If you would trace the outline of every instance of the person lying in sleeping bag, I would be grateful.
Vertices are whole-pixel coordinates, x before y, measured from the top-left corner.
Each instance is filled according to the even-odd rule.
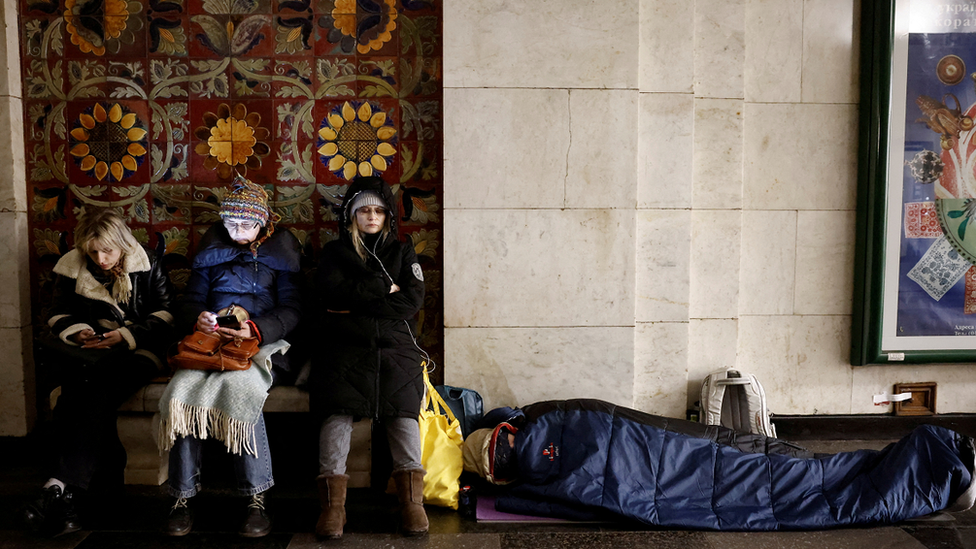
[[[937,426],[924,425],[880,451],[863,450],[818,456],[786,441],[687,421],[651,415],[599,400],[582,399],[540,402],[517,409],[501,409],[485,415],[500,423],[475,431],[463,442],[464,469],[478,474],[493,484],[507,485],[495,504],[498,510],[511,513],[579,519],[593,517],[608,512],[652,525],[718,530],[755,531],[823,529],[841,526],[894,523],[944,510],[954,512],[970,509],[976,498],[974,439]]]

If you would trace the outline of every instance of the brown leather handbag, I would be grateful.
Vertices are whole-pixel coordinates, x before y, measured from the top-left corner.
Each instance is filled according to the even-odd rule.
[[[236,338],[232,340],[224,340],[218,335],[196,331],[184,338],[177,346],[177,353],[169,357],[169,364],[174,370],[181,369],[209,370],[218,371],[232,371],[247,370],[251,365],[251,359],[258,351],[258,338]]]

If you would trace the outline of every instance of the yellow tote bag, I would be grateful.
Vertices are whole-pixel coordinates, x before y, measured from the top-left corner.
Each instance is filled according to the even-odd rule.
[[[463,468],[462,447],[463,439],[460,423],[447,405],[431,384],[425,367],[423,375],[426,389],[420,412],[419,422],[422,450],[422,465],[426,472],[424,479],[424,503],[458,509],[459,479]]]

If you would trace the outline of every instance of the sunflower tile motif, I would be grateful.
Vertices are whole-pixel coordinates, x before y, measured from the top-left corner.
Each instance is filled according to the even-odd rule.
[[[44,321],[50,302],[53,265],[71,246],[71,233],[78,217],[91,207],[114,207],[125,215],[143,242],[166,244],[167,272],[177,286],[184,284],[201,235],[218,219],[218,205],[233,173],[243,173],[269,190],[283,218],[282,229],[295,231],[311,251],[339,235],[338,223],[331,206],[342,198],[350,178],[366,174],[381,175],[395,187],[403,228],[417,247],[429,286],[420,336],[436,359],[442,353],[439,280],[441,257],[441,3],[428,0],[10,0],[19,6],[19,24],[27,201],[33,248],[31,263],[35,320]]]
[[[318,153],[322,162],[330,171],[346,180],[351,180],[358,175],[363,176],[379,175],[387,170],[393,157],[396,153],[396,131],[386,112],[373,108],[369,101],[353,102],[347,101],[331,110],[329,114],[321,121],[318,133],[319,139]]]
[[[398,13],[396,9],[395,0],[377,0],[373,2],[357,2],[357,0],[325,0],[320,2],[319,11],[320,15],[317,22],[325,37],[317,53],[322,54],[354,53],[365,54],[382,50],[386,44],[391,43],[397,26]]]
[[[67,33],[72,44],[83,53],[103,56],[107,53],[116,54],[122,53],[125,48],[130,50],[137,45],[137,37],[143,26],[143,19],[139,15],[144,5],[138,0],[65,0],[64,11],[64,19]]]
[[[220,178],[228,179],[239,173],[246,176],[248,169],[259,169],[262,165],[262,160],[270,151],[270,147],[264,140],[268,139],[270,133],[268,129],[261,126],[261,114],[254,112],[248,113],[247,107],[241,102],[232,106],[221,104],[216,113],[208,112],[203,115],[203,125],[196,128],[194,132],[195,137],[200,140],[195,149],[197,154],[206,157],[204,165],[207,169],[215,170]]]
[[[148,133],[144,122],[134,113],[117,103],[104,105],[100,103],[96,103],[79,115],[70,134],[70,154],[82,171],[100,181],[104,180],[118,182],[132,175],[142,163],[148,151],[146,137]]]

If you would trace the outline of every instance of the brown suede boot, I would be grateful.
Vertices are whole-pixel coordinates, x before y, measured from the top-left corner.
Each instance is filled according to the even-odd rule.
[[[337,539],[343,536],[343,528],[346,523],[345,502],[349,475],[322,475],[316,478],[318,487],[322,511],[318,519],[315,530],[317,536],[326,539]]]
[[[400,505],[401,519],[401,527],[406,536],[420,536],[427,533],[429,526],[427,516],[423,507],[423,480],[425,472],[422,468],[410,470],[394,471],[393,476]]]

